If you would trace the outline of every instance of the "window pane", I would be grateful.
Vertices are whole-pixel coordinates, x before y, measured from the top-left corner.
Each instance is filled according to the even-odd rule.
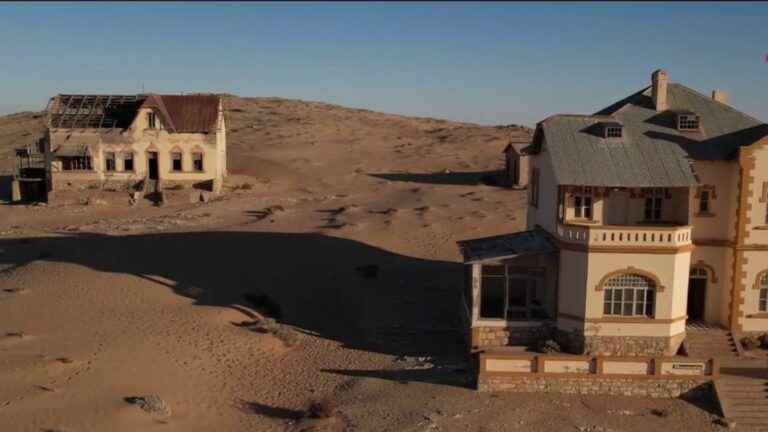
[[[622,303],[614,303],[613,306],[613,315],[621,315],[621,311]]]
[[[614,290],[613,300],[616,301],[621,302],[622,300],[622,292],[624,292],[620,289],[615,289],[617,290]]]
[[[605,289],[604,298],[604,302],[610,303],[612,299],[612,289]]]
[[[603,313],[607,315],[610,315],[611,313],[611,304],[610,302],[606,302],[605,304],[604,302],[604,309]]]
[[[631,288],[627,288],[629,289],[624,289],[624,301],[630,302],[634,301],[634,294],[635,290]]]
[[[635,304],[635,315],[642,315],[644,314],[644,310],[645,304],[643,303],[639,302]]]
[[[504,318],[504,300],[505,282],[504,278],[496,277],[483,277],[481,280],[481,306],[480,315],[484,318]]]
[[[623,303],[623,311],[622,315],[626,316],[630,316],[633,315],[633,303],[632,303],[627,302]]]
[[[526,307],[526,297],[527,287],[526,280],[520,279],[509,279],[509,286],[508,305],[512,307]]]

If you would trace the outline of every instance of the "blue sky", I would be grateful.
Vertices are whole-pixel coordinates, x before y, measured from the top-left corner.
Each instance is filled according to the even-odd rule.
[[[671,79],[708,94],[715,87],[729,92],[733,106],[768,122],[768,4],[754,3],[371,3],[93,3],[0,3],[0,114],[44,108],[48,98],[57,93],[139,93],[143,87],[149,92],[218,91],[247,96],[274,96],[322,101],[389,112],[492,124],[520,123],[530,125],[553,113],[590,113],[648,84],[652,70],[661,66],[669,72]]]

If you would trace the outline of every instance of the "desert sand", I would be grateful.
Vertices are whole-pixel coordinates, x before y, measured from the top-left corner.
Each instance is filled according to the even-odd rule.
[[[502,151],[510,135],[531,133],[518,127],[494,127],[401,116],[296,100],[228,97],[230,175],[223,196],[207,203],[190,203],[181,190],[162,208],[143,201],[133,208],[124,193],[92,191],[99,199],[83,205],[77,193],[62,194],[48,206],[0,205],[0,431],[578,431],[719,430],[712,401],[652,400],[624,397],[592,397],[534,394],[479,393],[468,387],[471,376],[459,328],[458,302],[463,272],[455,241],[510,232],[525,228],[525,192],[495,186],[496,171],[503,167]],[[0,169],[10,172],[13,147],[32,142],[42,130],[41,113],[24,113],[0,118]],[[162,401],[145,408],[125,398],[156,395]]]

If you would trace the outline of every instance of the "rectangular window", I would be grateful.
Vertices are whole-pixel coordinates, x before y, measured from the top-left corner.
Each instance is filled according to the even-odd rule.
[[[646,198],[645,197],[644,215],[645,221],[658,221],[662,220],[662,205],[665,194],[664,188],[653,188],[645,190]]]
[[[178,152],[173,152],[171,153],[172,161],[172,171],[182,171],[182,153]]]
[[[710,190],[704,190],[700,192],[699,203],[699,214],[710,214]]]
[[[539,172],[537,168],[533,168],[531,174],[530,194],[529,199],[530,204],[534,207],[538,207],[539,195]]]
[[[575,217],[578,219],[587,219],[591,220],[593,216],[593,206],[592,187],[587,187],[577,191],[574,195],[574,203]]]
[[[203,170],[203,154],[201,153],[194,153],[192,154],[193,162],[193,167],[195,171],[202,172]]]
[[[116,171],[116,162],[115,153],[113,152],[105,152],[105,170],[109,172],[111,172]]]
[[[695,115],[680,115],[678,118],[678,126],[679,130],[698,130],[700,122],[699,121],[699,117]]]
[[[62,163],[62,169],[66,171],[79,170],[92,170],[91,160],[91,156],[78,156],[72,157],[64,156],[59,158]]]
[[[480,318],[503,319],[509,321],[547,318],[547,313],[544,306],[544,286],[541,276],[525,273],[521,273],[513,268],[501,265],[493,265],[489,266],[482,266],[481,289],[481,303]]]
[[[606,127],[606,138],[621,138],[622,136],[622,128],[616,126]]]
[[[558,215],[560,223],[565,221],[565,190],[561,185],[558,189]]]
[[[152,129],[156,129],[157,124],[157,120],[156,115],[154,112],[151,112],[147,113],[147,120],[148,128]]]
[[[131,152],[125,152],[127,153],[123,153],[123,170],[126,171],[132,171],[134,170],[134,166],[133,153]]]

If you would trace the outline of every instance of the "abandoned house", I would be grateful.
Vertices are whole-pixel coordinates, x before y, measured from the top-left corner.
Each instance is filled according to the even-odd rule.
[[[528,231],[458,242],[467,268],[465,311],[471,350],[476,353],[553,338],[564,350],[575,354],[618,356],[675,356],[691,328],[740,332],[768,331],[768,125],[729,106],[725,92],[713,91],[710,98],[678,83],[669,82],[666,71],[658,70],[652,74],[651,85],[591,115],[553,115],[538,123],[529,150]]]
[[[503,152],[505,156],[505,175],[507,186],[516,189],[522,189],[528,187],[530,159],[530,137],[521,135],[519,136],[512,136],[508,144],[505,148]]]
[[[162,186],[193,185],[216,188],[227,174],[226,161],[226,127],[221,98],[215,95],[170,95],[143,94],[139,95],[57,95],[50,100],[47,109],[47,132],[38,149],[43,155],[50,190],[89,186],[129,189],[143,187],[145,191],[153,192]]]

